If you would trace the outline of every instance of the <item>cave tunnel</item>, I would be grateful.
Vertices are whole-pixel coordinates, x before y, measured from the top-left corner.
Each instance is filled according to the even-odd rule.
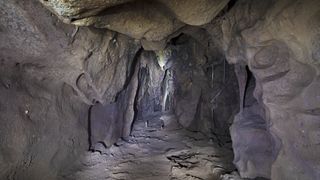
[[[115,1],[105,0],[0,0],[0,180],[181,180],[242,180],[246,179],[265,180],[320,180],[320,1],[310,0],[264,0],[119,0]]]

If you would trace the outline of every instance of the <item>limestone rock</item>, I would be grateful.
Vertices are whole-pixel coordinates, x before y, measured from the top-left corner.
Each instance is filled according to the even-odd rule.
[[[234,1],[220,0],[40,0],[0,1],[0,179],[151,179],[179,178],[184,179],[231,179],[265,177],[277,180],[288,179],[320,180],[320,150],[319,146],[320,88],[320,2],[316,0],[240,0]],[[240,173],[224,174],[237,170],[233,166],[231,148],[234,152],[234,164]],[[87,150],[98,151],[102,154],[94,153],[84,154]]]
[[[208,23],[227,5],[228,0],[203,0],[197,1],[189,0],[185,1],[179,0],[168,0],[146,1],[123,0],[119,1],[99,0],[90,1],[86,0],[75,1],[73,0],[69,1],[55,0],[51,1],[41,0],[39,1],[65,22],[74,24],[78,26],[93,26],[101,28],[105,28],[122,33],[134,38],[139,39],[144,38],[149,41],[159,41],[163,40],[168,36],[173,33],[186,24],[198,26]]]
[[[314,41],[319,33],[319,19],[320,5],[318,1],[296,1],[282,0],[277,2],[267,1],[240,1],[222,24],[226,52],[228,61],[232,63],[240,63],[247,64],[257,83],[255,95],[260,107],[265,109],[266,124],[264,135],[272,137],[271,142],[267,140],[260,144],[248,144],[247,149],[258,152],[266,149],[271,143],[273,152],[261,160],[263,156],[255,157],[256,163],[249,159],[253,157],[246,157],[246,152],[237,148],[246,144],[236,136],[237,132],[233,134],[235,154],[244,160],[242,164],[237,164],[242,176],[254,178],[261,175],[261,168],[253,171],[245,168],[250,162],[252,167],[265,167],[264,176],[270,174],[269,178],[277,180],[284,179],[319,179],[319,147],[314,135],[319,133],[319,129],[310,128],[306,131],[306,127],[314,127],[319,125],[319,115],[318,110],[320,106],[319,95],[319,77],[319,62],[315,50],[319,48]],[[254,128],[259,129],[249,120],[243,121],[243,125],[247,125],[247,130]],[[232,131],[240,130],[235,123]],[[244,13],[245,9],[249,10],[248,14]]]
[[[140,45],[128,37],[109,31],[102,31],[95,29],[79,28],[61,23],[57,18],[53,16],[36,1],[11,1],[7,2],[1,1],[0,6],[0,88],[0,142],[0,179],[55,179],[66,174],[78,163],[78,157],[88,149],[88,114],[89,106],[97,101],[101,103],[113,102],[119,91],[123,89],[132,73],[132,63],[135,55]]]

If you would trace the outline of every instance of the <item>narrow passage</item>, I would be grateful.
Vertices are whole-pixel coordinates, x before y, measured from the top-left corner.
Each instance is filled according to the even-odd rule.
[[[151,117],[149,121],[138,120],[134,123],[132,132],[128,141],[121,140],[108,149],[102,148],[101,152],[88,152],[82,163],[83,167],[77,172],[70,177],[70,179],[89,180],[99,180],[106,179],[119,180],[123,179],[130,180],[160,180],[179,179],[196,180],[201,179],[205,180],[214,179],[221,179],[221,174],[230,173],[236,169],[232,163],[233,155],[230,143],[221,148],[218,143],[198,132],[191,132],[180,127],[172,115],[163,115],[160,117]]]

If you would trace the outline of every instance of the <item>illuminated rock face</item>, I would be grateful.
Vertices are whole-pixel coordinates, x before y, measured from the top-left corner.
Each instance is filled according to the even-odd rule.
[[[40,0],[45,6],[51,10],[61,18],[64,19],[69,19],[69,21],[73,21],[79,19],[84,19],[89,17],[98,16],[102,13],[110,11],[114,14],[113,8],[117,9],[116,13],[124,13],[125,9],[121,9],[125,6],[122,5],[128,5],[132,9],[137,10],[133,13],[137,14],[143,11],[143,7],[139,7],[139,9],[134,9],[135,4],[138,1],[132,0],[71,0],[67,1],[61,0]],[[170,11],[172,14],[168,14],[165,16],[172,16],[177,19],[187,24],[192,25],[202,25],[209,22],[221,11],[223,7],[227,5],[228,1],[226,0],[213,0],[215,1],[203,0],[196,1],[188,0],[183,1],[181,0],[156,0],[151,3],[158,8],[157,10],[164,14],[166,11]],[[148,6],[150,2],[143,1],[144,4]],[[149,13],[153,12],[148,10]]]
[[[263,177],[277,180],[288,179],[320,179],[319,139],[320,105],[320,2],[314,0],[280,1],[242,0],[234,1],[220,0],[157,0],[153,1],[113,0],[63,0],[17,1],[13,0],[8,2],[0,1],[0,179],[65,179],[80,163],[80,158],[87,150],[104,151],[121,138],[129,142],[133,121],[138,120],[148,128],[149,118],[165,113],[177,121],[174,128],[181,127],[204,134],[218,145],[225,146],[232,138],[235,164],[241,176],[250,178]],[[161,128],[171,125],[168,119],[154,123]]]
[[[57,0],[39,0],[43,4],[65,22],[80,26],[94,26],[100,28],[105,28],[122,33],[137,39],[145,39],[149,41],[160,41],[166,39],[168,36],[187,24],[197,26],[209,23],[227,4],[229,0],[200,0],[196,1],[192,0],[164,0],[146,1],[124,0],[117,1],[103,0],[73,0],[69,1]]]
[[[0,37],[1,41],[0,46],[0,131],[0,179],[14,178],[19,179],[55,179],[67,172],[71,168],[70,163],[77,164],[80,155],[89,149],[88,134],[88,126],[89,106],[96,102],[105,103],[114,102],[117,95],[124,87],[132,73],[132,63],[136,53],[141,46],[133,40],[115,32],[75,28],[61,23],[37,2],[29,1],[12,1],[8,2],[0,1]]]

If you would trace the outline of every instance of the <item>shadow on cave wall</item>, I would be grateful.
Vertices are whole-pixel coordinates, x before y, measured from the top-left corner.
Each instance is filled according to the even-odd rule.
[[[233,144],[234,158],[234,163],[241,174],[241,177],[269,177],[272,163],[275,159],[274,154],[275,149],[271,135],[268,130],[268,124],[265,109],[262,103],[262,94],[261,89],[254,76],[247,66],[240,65],[236,65],[236,73],[238,78],[240,95],[240,112],[235,116],[233,124],[230,128],[230,132]]]

